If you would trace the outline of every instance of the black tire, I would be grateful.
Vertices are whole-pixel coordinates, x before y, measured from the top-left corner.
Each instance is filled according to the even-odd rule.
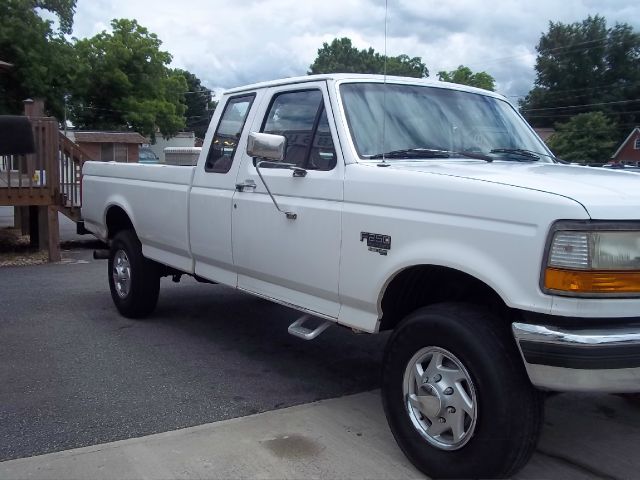
[[[385,351],[382,379],[382,394],[385,413],[395,439],[407,457],[419,469],[432,478],[502,478],[511,476],[524,466],[535,449],[543,419],[543,395],[531,385],[508,327],[494,315],[480,307],[455,303],[444,303],[418,309],[402,321],[390,337]],[[407,385],[411,385],[421,394],[436,395],[437,401],[433,411],[442,412],[434,415],[442,425],[447,423],[445,405],[449,398],[444,391],[432,393],[436,388],[442,388],[437,374],[432,376],[432,384],[421,387],[409,376],[404,378],[408,364],[420,363],[421,353],[439,350],[450,352],[462,364],[471,382],[476,401],[474,409],[476,417],[473,423],[469,414],[463,413],[465,428],[469,428],[468,435],[458,435],[461,439],[452,451],[433,444],[433,438],[446,438],[430,435],[431,420],[420,411],[408,405]],[[428,382],[427,378],[434,371],[428,361],[420,381]],[[453,425],[456,411],[453,407],[449,424]],[[448,434],[453,445],[455,437],[452,429]],[[419,431],[421,421],[428,429]],[[421,365],[413,373],[419,377]]]
[[[108,266],[108,278],[112,299],[118,310],[124,316],[130,318],[143,318],[152,313],[156,307],[159,295],[160,279],[157,264],[143,256],[140,242],[133,230],[123,230],[116,234],[111,244]],[[129,276],[128,289],[121,288],[118,290],[114,275],[114,262],[117,263],[116,256],[122,258],[123,253],[129,265]],[[117,285],[123,286],[122,282]]]

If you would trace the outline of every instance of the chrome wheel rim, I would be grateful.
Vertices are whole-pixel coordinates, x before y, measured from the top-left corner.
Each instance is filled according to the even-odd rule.
[[[112,273],[114,284],[116,292],[120,298],[124,298],[128,296],[131,284],[131,266],[126,252],[122,250],[118,250],[114,255]]]
[[[473,436],[477,420],[478,404],[474,385],[468,372],[460,360],[450,352],[440,347],[431,346],[420,349],[407,364],[403,381],[403,395],[407,412],[413,425],[423,438],[432,445],[443,450],[456,450],[462,448]]]

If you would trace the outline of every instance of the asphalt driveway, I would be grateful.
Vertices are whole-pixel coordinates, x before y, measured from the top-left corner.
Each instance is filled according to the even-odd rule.
[[[287,335],[287,325],[298,316],[297,312],[218,285],[199,284],[187,277],[179,285],[163,278],[159,305],[154,317],[143,321],[128,320],[118,315],[111,301],[106,276],[106,261],[94,261],[86,249],[63,253],[68,263],[0,269],[0,446],[0,461],[192,426],[376,388],[385,336],[356,335],[345,329],[333,328],[311,343]]]

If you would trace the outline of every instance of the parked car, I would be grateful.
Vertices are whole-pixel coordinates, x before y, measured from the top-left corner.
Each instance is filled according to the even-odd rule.
[[[159,162],[159,159],[155,153],[148,147],[140,147],[139,152],[139,156],[138,163],[147,163],[154,164]]]
[[[615,162],[613,163],[609,163],[603,166],[604,168],[617,170],[622,171],[631,172],[635,172],[640,171],[640,168],[637,163],[629,163]]]

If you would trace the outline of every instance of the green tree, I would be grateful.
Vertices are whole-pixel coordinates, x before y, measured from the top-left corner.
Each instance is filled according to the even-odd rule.
[[[385,57],[371,48],[360,50],[353,46],[349,37],[335,38],[330,44],[325,42],[319,50],[316,58],[310,66],[308,74],[335,73],[358,73],[383,74],[385,70]],[[410,57],[403,54],[393,57],[387,57],[386,74],[393,75],[415,77],[419,78],[428,77],[429,73],[427,68],[420,57]]]
[[[183,75],[186,81],[187,89],[185,93],[186,113],[186,129],[195,132],[195,136],[199,138],[204,138],[208,127],[209,121],[217,103],[212,100],[212,94],[211,90],[203,86],[200,79],[195,75],[189,71],[176,69],[176,72]]]
[[[91,38],[77,41],[76,48],[79,64],[76,86],[72,99],[72,117],[74,124],[82,128],[101,129],[131,129],[155,139],[156,128],[166,137],[172,136],[185,127],[185,95],[187,83],[183,74],[167,67],[173,57],[168,53],[160,50],[161,42],[155,34],[151,33],[134,20],[120,19],[111,21],[112,33],[104,31]]]
[[[66,28],[70,28],[75,1],[36,2],[29,0],[1,0],[0,5],[0,60],[14,64],[12,68],[0,73],[0,114],[18,114],[22,112],[22,101],[27,98],[43,98],[48,112],[61,119],[64,111],[64,96],[71,88],[75,74],[75,65],[72,46],[60,33],[52,31],[52,22],[42,19],[36,12],[35,7],[48,9],[59,15]]]
[[[531,123],[537,126],[551,126],[576,114],[599,110],[616,119],[620,127],[619,136],[625,135],[632,126],[640,122],[640,71],[640,35],[628,24],[618,24],[608,29],[605,18],[599,16],[589,17],[581,22],[567,24],[550,22],[548,32],[543,34],[536,49],[538,53],[535,67],[536,77],[533,88],[521,103],[522,112]]]
[[[617,128],[614,122],[609,119],[601,112],[592,112],[575,115],[568,122],[556,124],[556,131],[548,140],[548,145],[557,156],[566,160],[585,162],[594,162],[603,163],[609,160],[616,144]]]
[[[66,34],[70,34],[72,30],[73,22],[77,0],[33,0],[26,2],[31,4],[33,8],[39,8],[50,11],[58,16],[60,25],[60,31]]]
[[[440,81],[450,82],[453,83],[467,85],[484,89],[486,90],[495,91],[495,80],[491,75],[484,71],[475,73],[468,67],[460,65],[457,69],[449,72],[444,71],[440,71],[437,75]]]

